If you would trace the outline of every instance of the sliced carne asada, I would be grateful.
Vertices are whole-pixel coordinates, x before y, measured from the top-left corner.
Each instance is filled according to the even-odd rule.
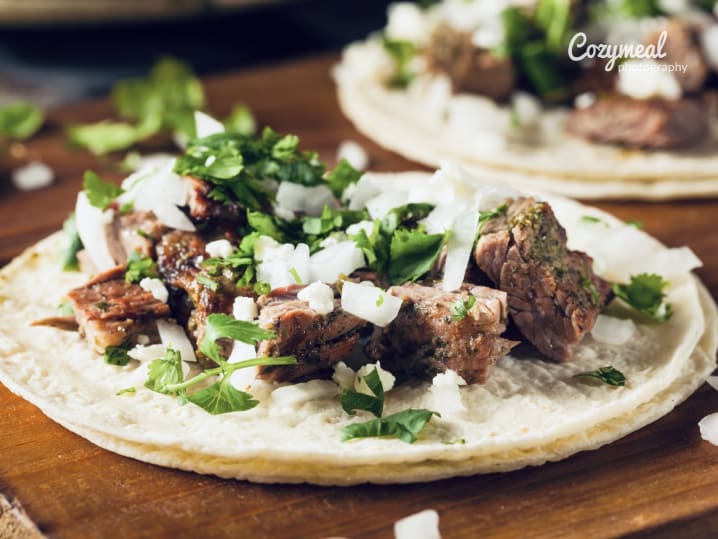
[[[428,61],[431,69],[447,74],[451,80],[454,92],[459,93],[465,92],[487,96],[498,101],[506,100],[513,90],[515,79],[514,69],[510,59],[506,58],[499,58],[489,51],[477,49],[472,42],[470,34],[458,32],[445,25],[438,28],[432,37],[428,50]]]
[[[257,349],[258,356],[272,356],[295,355],[298,361],[296,365],[259,368],[259,377],[277,382],[294,381],[320,376],[331,372],[331,367],[340,361],[348,358],[360,337],[360,331],[367,326],[369,322],[342,311],[340,299],[336,298],[333,312],[324,315],[312,310],[305,301],[297,300],[297,294],[304,286],[294,285],[276,289],[269,294],[258,299],[259,315],[259,325],[264,328],[274,330],[278,336],[274,339],[260,342]]]
[[[194,177],[188,177],[190,183],[188,207],[191,218],[197,222],[210,223],[214,225],[225,223],[230,223],[235,230],[237,226],[244,224],[245,218],[245,212],[235,203],[230,201],[222,202],[212,199],[210,195],[213,188],[211,184],[201,179]]]
[[[510,317],[526,339],[548,358],[558,361],[568,361],[573,353],[573,348],[592,328],[598,315],[610,296],[610,285],[592,272],[592,259],[585,253],[569,250],[566,245],[566,231],[558,222],[550,206],[530,198],[520,198],[510,202],[507,213],[489,221],[484,225],[474,253],[475,262],[499,289],[507,292]]]
[[[655,150],[679,148],[699,143],[708,135],[708,118],[700,100],[686,98],[674,101],[662,99],[639,100],[618,94],[614,94],[597,100],[594,104],[586,108],[573,110],[568,119],[566,127],[570,133],[595,142]]]
[[[142,256],[154,258],[154,246],[169,229],[157,219],[152,212],[144,211],[138,211],[125,214],[116,211],[109,227],[109,244],[111,255],[120,264],[124,264],[132,253],[137,252]]]
[[[447,293],[437,288],[414,283],[390,288],[389,293],[404,300],[401,309],[395,320],[385,328],[376,328],[366,351],[373,360],[381,360],[383,367],[400,376],[429,379],[436,374],[452,368],[469,383],[486,381],[491,366],[501,357],[507,354],[518,342],[508,340],[500,336],[506,329],[508,311],[506,293],[497,290],[480,286],[470,286],[464,291]]]
[[[143,335],[149,338],[150,342],[158,342],[158,335],[156,325],[156,320],[169,318],[171,314],[167,304],[155,299],[153,295],[136,284],[126,282],[124,278],[124,267],[120,266],[97,276],[82,287],[72,290],[67,296],[74,310],[80,334],[85,336],[96,352],[101,353],[109,346],[129,346],[137,343],[138,336]]]

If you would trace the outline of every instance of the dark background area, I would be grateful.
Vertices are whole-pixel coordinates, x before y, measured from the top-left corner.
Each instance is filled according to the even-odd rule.
[[[154,60],[163,55],[174,56],[191,64],[198,74],[204,75],[282,61],[317,53],[340,49],[344,45],[384,26],[389,0],[293,0],[226,11],[209,10],[190,16],[148,20],[86,22],[50,21],[21,25],[5,23],[0,29],[0,103],[20,97],[28,98],[44,106],[74,101],[106,93],[116,79],[145,73]]]

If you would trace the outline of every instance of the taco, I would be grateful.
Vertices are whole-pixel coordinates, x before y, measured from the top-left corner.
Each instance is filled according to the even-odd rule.
[[[718,194],[718,143],[716,125],[718,26],[711,2],[687,2],[669,6],[669,2],[576,2],[545,0],[523,2],[444,0],[424,8],[406,1],[389,6],[387,27],[380,33],[347,47],[334,73],[342,110],[360,131],[381,145],[418,162],[437,168],[445,159],[457,162],[486,180],[525,189],[540,189],[580,198],[623,198],[656,199],[705,196]]]
[[[715,303],[690,271],[700,263],[688,248],[668,249],[638,229],[600,211],[566,199],[493,187],[450,166],[434,173],[360,174],[344,161],[328,174],[313,153],[297,150],[297,137],[267,131],[258,139],[219,132],[191,142],[184,156],[152,161],[117,186],[89,172],[77,200],[74,223],[31,248],[0,271],[0,381],[60,424],[109,450],[154,464],[261,482],[304,482],[335,485],[423,481],[537,465],[609,443],[664,415],[698,388],[714,367],[718,338]]]

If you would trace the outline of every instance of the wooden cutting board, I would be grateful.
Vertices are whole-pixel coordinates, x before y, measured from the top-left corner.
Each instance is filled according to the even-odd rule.
[[[438,510],[443,537],[714,537],[718,532],[718,448],[700,440],[697,423],[705,414],[718,411],[718,393],[705,387],[665,418],[609,446],[556,463],[512,473],[471,477],[414,485],[325,488],[302,485],[259,485],[155,467],[104,451],[48,420],[35,408],[0,386],[0,494],[19,500],[42,532],[54,538],[271,537],[391,537],[394,520],[429,507]],[[337,57],[331,56],[208,79],[209,110],[218,115],[226,115],[237,100],[250,104],[261,124],[300,135],[304,148],[318,149],[323,159],[333,162],[337,144],[347,138],[358,140],[371,154],[373,168],[386,171],[420,168],[383,150],[356,133],[339,112],[328,70]],[[46,161],[58,174],[53,186],[32,193],[16,191],[5,178],[11,159],[4,157],[0,171],[0,263],[6,262],[23,249],[59,227],[74,203],[84,169],[91,168],[108,175],[108,163],[66,146],[62,128],[65,123],[100,120],[111,115],[107,100],[63,108],[50,114],[49,124],[28,146],[29,153]],[[706,265],[697,272],[714,296],[718,298],[718,200],[656,203],[603,203],[597,205],[624,219],[642,220],[647,231],[671,246],[690,245]]]

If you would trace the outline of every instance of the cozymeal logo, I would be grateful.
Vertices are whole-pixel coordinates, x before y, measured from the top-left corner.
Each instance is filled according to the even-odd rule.
[[[576,33],[571,39],[568,46],[568,55],[571,60],[577,62],[589,59],[598,59],[607,60],[603,68],[607,71],[612,71],[617,63],[619,72],[639,70],[646,71],[686,72],[688,64],[672,63],[645,62],[617,62],[628,59],[649,60],[663,60],[668,54],[663,50],[669,35],[665,29],[660,34],[656,43],[645,44],[639,43],[623,43],[619,44],[597,43],[589,43],[587,34],[583,32]]]

